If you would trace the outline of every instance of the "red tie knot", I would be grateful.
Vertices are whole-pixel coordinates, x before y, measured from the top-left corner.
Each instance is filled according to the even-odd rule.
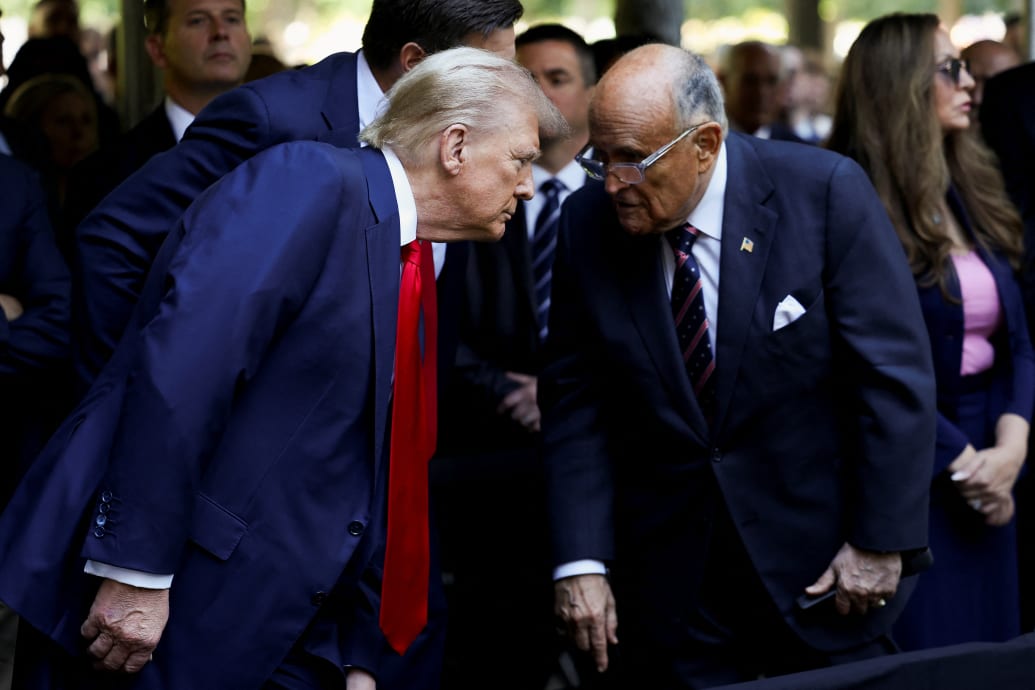
[[[421,245],[419,240],[413,240],[413,241],[402,246],[401,253],[402,261],[414,264],[420,266],[420,261]]]

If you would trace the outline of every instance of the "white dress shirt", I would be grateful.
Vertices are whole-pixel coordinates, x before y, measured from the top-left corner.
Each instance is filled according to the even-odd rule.
[[[167,95],[164,101],[164,110],[171,127],[176,143],[180,142],[186,130],[195,119],[195,115],[190,112],[175,102],[171,97]]]
[[[707,332],[715,353],[716,342],[720,257],[725,195],[727,180],[727,160],[725,143],[723,143],[717,156],[714,172],[703,197],[687,218],[687,222],[700,230],[691,252],[701,271],[703,297],[709,326]],[[580,575],[606,573],[606,567],[603,562],[591,559],[584,559],[563,564],[555,568],[553,574],[554,580]],[[663,235],[658,237],[659,253],[663,268],[666,287],[670,297],[674,280],[675,264],[674,254],[670,245]]]

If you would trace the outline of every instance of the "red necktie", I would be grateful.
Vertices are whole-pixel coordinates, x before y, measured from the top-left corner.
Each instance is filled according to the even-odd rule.
[[[394,376],[388,495],[388,526],[380,618],[380,626],[392,648],[402,655],[426,624],[429,575],[428,490],[428,463],[435,449],[437,424],[437,386],[436,381],[437,307],[433,258],[430,243],[414,241],[402,248],[403,265],[400,291]],[[421,345],[421,322],[423,313],[423,355]]]

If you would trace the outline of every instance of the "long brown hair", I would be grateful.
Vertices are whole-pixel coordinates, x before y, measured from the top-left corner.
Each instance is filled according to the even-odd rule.
[[[938,285],[946,292],[947,262],[952,243],[937,216],[951,182],[958,189],[971,219],[976,242],[986,249],[1003,253],[1017,271],[1023,251],[1021,219],[1006,196],[1004,183],[993,155],[970,129],[943,134],[933,103],[934,59],[934,35],[940,24],[936,15],[895,13],[873,20],[865,27],[845,58],[836,98],[836,113],[828,147],[856,159],[868,174],[891,219],[906,252],[911,267],[921,286]]]

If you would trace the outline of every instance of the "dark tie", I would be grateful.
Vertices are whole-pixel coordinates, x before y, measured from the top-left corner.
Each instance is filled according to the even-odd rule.
[[[429,575],[428,492],[428,463],[435,449],[437,424],[437,303],[431,243],[414,241],[403,247],[393,392],[388,491],[388,525],[380,618],[380,625],[390,645],[401,655],[426,625]],[[423,320],[423,353],[421,346],[422,316]]]
[[[713,422],[716,405],[716,397],[714,377],[715,363],[708,332],[708,320],[705,308],[700,271],[691,251],[699,230],[688,223],[665,234],[673,249],[675,258],[675,269],[672,293],[672,307],[678,341],[687,373],[701,409],[709,423]]]
[[[548,320],[553,261],[556,247],[560,210],[559,194],[566,187],[559,181],[552,177],[540,186],[540,191],[544,196],[544,204],[536,218],[532,242],[532,267],[539,341],[545,340],[548,330]]]

